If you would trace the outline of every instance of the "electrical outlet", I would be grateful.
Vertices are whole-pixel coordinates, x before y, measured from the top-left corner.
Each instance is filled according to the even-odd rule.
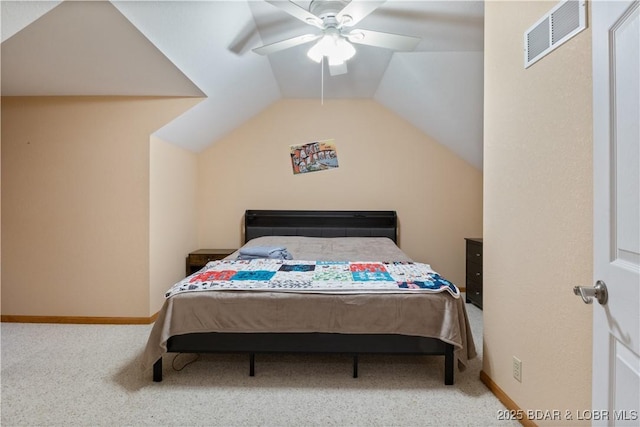
[[[517,381],[522,382],[522,361],[517,358],[517,357],[513,356],[513,376]]]

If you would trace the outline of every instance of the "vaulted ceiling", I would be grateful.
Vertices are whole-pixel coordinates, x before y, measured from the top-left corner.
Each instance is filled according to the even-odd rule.
[[[57,96],[80,95],[139,96],[192,96],[205,98],[198,105],[157,131],[159,137],[180,146],[196,151],[202,150],[277,100],[287,98],[370,98],[393,111],[476,167],[482,168],[483,48],[483,1],[388,0],[357,24],[359,28],[420,37],[421,41],[413,52],[399,52],[363,45],[356,45],[357,54],[347,62],[349,72],[335,77],[305,55],[311,44],[305,44],[265,56],[254,53],[253,48],[318,30],[262,0],[174,1],[5,1],[1,2],[2,41],[1,64],[2,96]],[[294,1],[303,8],[309,8],[309,0]]]

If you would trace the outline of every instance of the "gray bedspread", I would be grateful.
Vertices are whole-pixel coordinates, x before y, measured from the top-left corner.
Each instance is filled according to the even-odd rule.
[[[463,298],[453,298],[449,293],[423,294],[351,294],[345,295],[239,291],[211,291],[178,294],[165,300],[150,334],[142,359],[143,369],[149,369],[167,350],[166,344],[169,336],[203,332],[314,332],[356,334],[397,334],[437,338],[454,345],[459,366],[463,368],[468,360],[477,356]],[[305,260],[355,261],[411,261],[390,239],[369,237],[322,238],[291,236],[270,236],[253,239],[244,246],[273,246],[286,247],[294,259]],[[228,257],[236,258],[237,252]]]

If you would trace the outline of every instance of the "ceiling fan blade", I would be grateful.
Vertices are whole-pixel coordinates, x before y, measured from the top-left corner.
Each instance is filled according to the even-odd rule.
[[[280,41],[269,44],[257,48],[251,49],[256,53],[262,55],[267,55],[286,49],[303,44],[311,42],[318,39],[323,35],[319,34],[319,35],[310,34],[303,35]]]
[[[329,64],[329,71],[331,76],[335,76],[345,74],[348,72],[346,62],[343,62],[339,64]]]
[[[268,3],[280,9],[294,17],[306,23],[317,27],[321,29],[323,28],[323,22],[320,18],[289,0],[284,1],[282,0],[264,0]]]
[[[343,22],[343,26],[350,27],[355,25],[367,16],[384,3],[387,1],[385,0],[352,0],[349,4],[342,9],[336,16],[338,22]]]
[[[400,51],[412,51],[417,46],[421,39],[417,37],[408,36],[361,29],[357,29],[345,35],[349,41],[353,43],[385,48]]]
[[[228,47],[228,50],[236,54],[236,55],[240,55],[244,53],[254,38],[258,38],[257,35],[257,29],[254,22],[249,23],[243,29]]]

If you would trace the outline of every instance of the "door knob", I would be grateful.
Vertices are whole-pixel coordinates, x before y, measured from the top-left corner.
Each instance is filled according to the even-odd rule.
[[[592,304],[594,298],[602,305],[606,304],[608,300],[608,293],[606,285],[604,281],[598,280],[595,286],[591,287],[576,286],[572,289],[575,295],[579,295],[582,299],[584,303],[588,304]]]

